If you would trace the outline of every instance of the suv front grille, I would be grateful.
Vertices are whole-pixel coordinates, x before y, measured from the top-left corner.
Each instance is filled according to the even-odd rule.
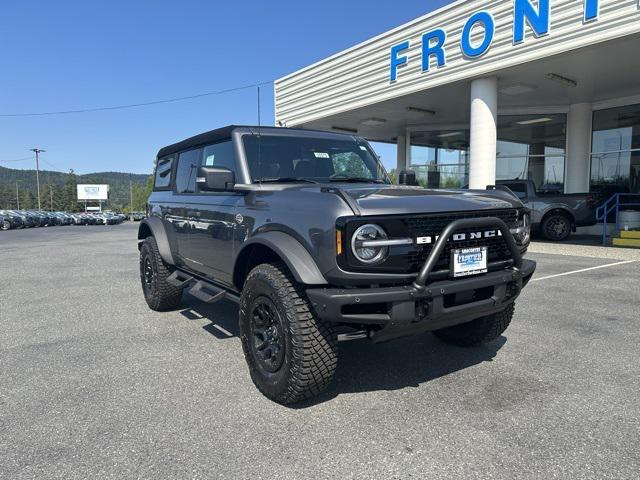
[[[409,271],[415,272],[420,269],[428,257],[435,243],[435,239],[450,222],[460,219],[491,217],[497,217],[504,221],[510,228],[515,226],[518,214],[516,209],[502,209],[490,211],[451,213],[406,218],[402,220],[406,227],[409,234],[412,238],[431,236],[434,240],[432,244],[416,245],[408,254]],[[446,245],[434,270],[448,269],[452,250],[456,249],[486,246],[488,250],[488,258],[490,262],[508,260],[512,257],[505,240],[500,236],[497,237],[459,241],[454,242],[449,241]],[[455,233],[469,233],[479,229],[463,229]]]

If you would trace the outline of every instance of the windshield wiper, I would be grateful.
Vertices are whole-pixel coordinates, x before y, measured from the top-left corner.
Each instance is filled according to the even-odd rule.
[[[378,179],[372,179],[364,177],[337,176],[329,177],[329,182],[343,182],[366,183],[374,183],[379,184],[386,183],[382,180]]]
[[[276,178],[265,178],[258,180],[256,180],[252,183],[314,183],[314,184],[319,182],[307,178],[295,177],[280,177]]]

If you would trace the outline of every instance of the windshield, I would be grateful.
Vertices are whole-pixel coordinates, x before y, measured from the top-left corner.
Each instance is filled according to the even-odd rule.
[[[366,143],[348,138],[343,140],[279,135],[245,135],[243,139],[247,161],[253,181],[274,181],[328,182],[353,181],[372,183],[389,183],[385,170]]]

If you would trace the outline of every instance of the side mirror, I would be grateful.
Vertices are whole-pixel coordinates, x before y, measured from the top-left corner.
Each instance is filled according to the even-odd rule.
[[[205,166],[200,166],[197,171],[196,183],[198,187],[198,191],[226,191],[233,190],[235,183],[235,176],[234,172],[226,168]]]
[[[403,170],[399,172],[398,183],[401,185],[405,185],[416,186],[419,184],[416,180],[416,175],[415,171],[411,170]]]

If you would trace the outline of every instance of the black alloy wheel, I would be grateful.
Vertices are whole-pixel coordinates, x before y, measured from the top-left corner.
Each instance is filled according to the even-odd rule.
[[[251,353],[260,369],[270,373],[274,373],[280,370],[284,361],[286,349],[284,329],[280,314],[272,301],[267,296],[261,295],[255,299],[251,307],[250,326],[251,337],[250,341],[251,347]]]
[[[571,222],[565,215],[557,214],[553,214],[544,220],[542,227],[542,232],[547,239],[554,241],[561,241],[566,239],[571,234]]]

